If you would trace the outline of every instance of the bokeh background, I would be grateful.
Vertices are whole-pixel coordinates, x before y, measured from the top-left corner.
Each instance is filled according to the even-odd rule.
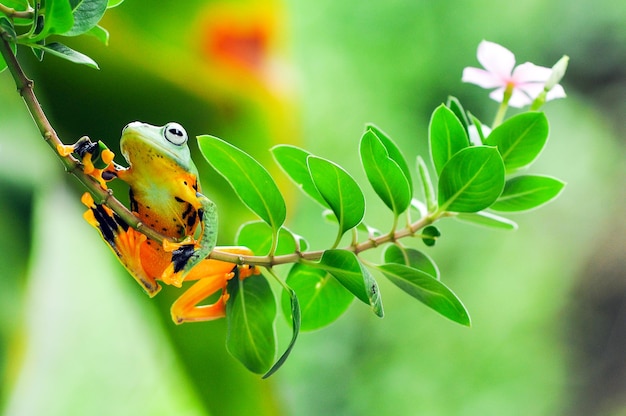
[[[494,231],[451,221],[441,223],[443,237],[429,253],[439,263],[443,281],[461,297],[473,316],[471,330],[445,320],[380,279],[386,315],[382,321],[356,302],[333,326],[301,336],[287,364],[267,381],[249,373],[224,350],[225,321],[174,326],[167,311],[177,292],[166,288],[153,300],[147,298],[81,217],[80,186],[65,173],[40,138],[7,72],[0,74],[0,392],[2,410],[9,415],[504,415],[626,415],[626,237],[625,214],[626,8],[614,0],[497,2],[492,0],[450,1],[403,0],[359,2],[272,0],[157,2],[129,0],[109,12],[102,23],[112,33],[108,48],[89,38],[70,43],[99,61],[100,72],[49,57],[39,64],[23,49],[19,55],[56,130],[67,143],[85,135],[106,141],[115,151],[122,126],[136,119],[160,125],[172,120],[182,123],[191,135],[214,134],[237,145],[268,166],[289,201],[288,226],[320,249],[334,240],[334,227],[321,221],[318,207],[299,194],[274,165],[267,149],[278,143],[293,143],[341,164],[365,185],[356,150],[365,122],[374,122],[390,134],[410,160],[426,152],[427,124],[432,110],[453,94],[471,111],[488,122],[498,106],[487,98],[487,92],[460,82],[463,66],[477,66],[475,51],[482,38],[499,43],[515,52],[519,63],[529,61],[549,67],[565,53],[572,58],[564,83],[568,98],[546,104],[552,137],[532,172],[555,175],[569,183],[559,200],[539,210],[515,217],[521,228],[515,232]],[[197,157],[205,191],[220,206],[220,243],[231,244],[238,226],[252,217],[223,182]],[[389,226],[382,205],[371,198],[366,219],[381,228]],[[114,189],[123,199],[124,188]]]

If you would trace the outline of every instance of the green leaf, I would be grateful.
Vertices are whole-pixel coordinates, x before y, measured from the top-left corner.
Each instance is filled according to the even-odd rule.
[[[381,318],[384,314],[379,289],[377,283],[369,271],[363,266],[354,253],[346,250],[332,249],[324,252],[318,266],[332,275],[347,289],[359,299],[363,302],[370,305],[374,313]]]
[[[14,39],[16,35],[13,26],[8,18],[0,16],[0,27]],[[0,74],[6,67],[7,69],[7,64],[4,59],[0,53]],[[15,55],[17,50],[15,42],[10,41],[9,44],[11,51]]]
[[[402,247],[396,244],[393,244],[388,246],[384,252],[383,258],[385,263],[389,263],[402,264],[425,273],[436,279],[439,279],[439,271],[434,261],[428,256],[422,252],[412,248]]]
[[[108,0],[107,9],[111,8],[116,7],[122,3],[123,3],[124,0]]]
[[[294,264],[290,270],[286,281],[287,285],[297,294],[300,303],[301,321],[300,330],[309,331],[318,329],[328,325],[338,319],[347,309],[354,299],[353,295],[330,274],[325,270],[301,264]],[[282,300],[282,308],[285,316],[290,316],[292,307],[288,291],[283,291]]]
[[[46,0],[42,2],[42,7],[39,11],[39,16],[43,16],[43,26],[40,32],[36,33],[35,36],[29,38],[29,43],[36,42],[54,34],[62,35],[72,28],[74,21],[71,6],[69,0]]]
[[[461,150],[469,146],[469,140],[465,129],[455,114],[448,108],[442,104],[432,114],[429,126],[429,142],[431,157],[437,173],[440,174],[448,161],[457,153]]]
[[[471,321],[468,312],[458,297],[444,284],[430,275],[422,271],[400,264],[395,264],[391,263],[378,266],[378,268],[389,280],[401,289],[427,306],[433,309],[442,315],[453,321],[466,326],[471,326]]]
[[[497,146],[502,156],[507,172],[511,172],[529,165],[535,160],[542,150],[547,140],[549,132],[549,128],[548,121],[544,113],[538,112],[525,112],[512,117],[493,130],[486,140],[485,144],[492,146]]]
[[[343,168],[325,159],[313,156],[308,156],[307,162],[313,183],[328,205],[335,215],[339,224],[339,237],[348,230],[358,225],[364,217],[365,209],[365,202],[363,194],[357,183],[354,180]]]
[[[56,42],[45,45],[29,45],[34,49],[32,50],[38,49],[42,51],[46,52],[50,54],[70,61],[78,64],[82,64],[95,69],[99,69],[97,63],[89,57],[66,46],[66,45]]]
[[[73,20],[74,18],[73,25],[69,31],[62,33],[66,36],[76,36],[88,32],[98,24],[107,9],[108,4],[108,0],[73,0],[72,2]]]
[[[405,158],[395,142],[383,131],[375,125],[371,123],[367,125],[367,129],[371,130],[379,139],[387,151],[389,157],[396,162],[402,171],[409,184],[409,188],[412,195],[413,187],[411,172]]]
[[[255,275],[241,280],[236,276],[229,280],[227,288],[230,297],[226,305],[226,316],[228,329],[226,342],[227,350],[247,368],[254,373],[263,374],[270,368],[274,359],[276,347],[274,328],[274,321],[276,314],[275,300],[268,282],[262,275]]]
[[[496,211],[509,212],[525,211],[536,208],[547,203],[557,197],[565,186],[564,182],[554,178],[546,176],[530,175],[523,175],[511,179],[506,182],[502,194],[498,199],[490,208]]]
[[[274,158],[280,167],[299,188],[315,201],[327,208],[331,208],[320,194],[317,189],[311,177],[307,163],[307,158],[312,155],[303,149],[289,145],[277,145],[271,149]]]
[[[273,241],[273,231],[265,222],[259,221],[254,221],[243,224],[239,229],[236,238],[236,244],[250,248],[256,255],[265,255],[269,254]],[[294,234],[286,228],[282,227],[279,232],[278,239],[278,244],[274,254],[279,255],[288,254],[305,251],[307,248],[307,242],[301,237]]]
[[[469,222],[478,225],[507,230],[516,230],[518,227],[517,223],[507,218],[502,217],[492,213],[483,211],[481,211],[474,213],[459,213],[455,218],[465,222]]]
[[[418,175],[420,179],[425,200],[426,200],[426,208],[427,212],[434,212],[436,208],[436,196],[429,172],[425,162],[422,157],[418,155],[417,158],[417,167]]]
[[[505,179],[505,174],[503,162],[496,148],[483,146],[474,146],[466,148],[455,154],[445,166],[441,173],[438,188],[438,202],[440,211],[467,212],[475,212],[483,210],[495,202],[502,191]]]
[[[486,127],[485,127],[479,119],[472,114],[468,113],[469,118],[475,128],[478,135],[479,143],[473,143],[476,145],[480,145],[484,144],[486,139],[484,129],[488,128]],[[470,137],[470,141],[472,141],[471,139]]]
[[[457,98],[453,96],[449,96],[446,105],[455,115],[461,123],[467,132],[469,126],[469,122],[464,109],[460,102]]]
[[[227,180],[241,201],[277,232],[284,222],[286,215],[286,208],[284,200],[276,184],[266,169],[246,153],[232,145],[218,138],[208,135],[198,136],[198,143],[202,154],[212,167]]]
[[[410,204],[412,195],[409,182],[406,177],[404,172],[400,167],[396,161],[391,158],[389,153],[382,142],[372,130],[367,130],[361,139],[360,148],[360,155],[363,167],[367,177],[375,192],[392,212],[397,217],[407,209]]]
[[[294,290],[287,291],[290,305],[290,314],[285,316],[291,316],[292,324],[292,337],[289,344],[284,352],[269,370],[264,374],[262,378],[267,378],[276,372],[284,363],[290,354],[297,340],[300,331],[301,321],[301,316],[298,298]]]
[[[93,27],[86,33],[88,34],[95,37],[104,44],[108,46],[109,38],[109,32],[104,28],[98,25],[97,25]]]
[[[434,226],[431,225],[426,227],[422,230],[422,237],[421,237],[423,242],[426,246],[430,247],[434,246],[437,240],[441,235],[441,234],[438,228]]]

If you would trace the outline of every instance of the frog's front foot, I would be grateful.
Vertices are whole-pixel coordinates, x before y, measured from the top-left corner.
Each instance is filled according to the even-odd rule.
[[[106,182],[116,178],[115,168],[111,165],[113,164],[114,154],[103,142],[99,141],[95,143],[90,140],[86,135],[72,145],[57,145],[57,152],[62,156],[66,156],[73,154],[78,156],[83,166],[83,171],[97,180],[104,189],[107,189]]]

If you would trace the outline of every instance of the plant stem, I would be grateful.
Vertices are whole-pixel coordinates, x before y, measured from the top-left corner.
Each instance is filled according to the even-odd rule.
[[[499,107],[497,112],[493,123],[492,128],[493,129],[500,125],[504,119],[508,108],[508,104],[513,92],[513,85],[509,84],[506,88],[503,95],[503,99]]]
[[[10,18],[17,18],[32,19],[33,17],[33,13],[32,9],[30,10],[22,11],[18,11],[13,8],[8,7],[3,4],[0,3],[0,12],[4,14]]]

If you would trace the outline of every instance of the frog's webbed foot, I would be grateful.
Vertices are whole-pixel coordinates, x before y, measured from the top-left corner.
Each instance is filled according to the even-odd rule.
[[[60,155],[65,156],[72,154],[77,155],[80,159],[83,166],[83,171],[97,180],[104,189],[107,189],[106,182],[112,180],[117,176],[118,167],[113,164],[114,153],[108,149],[106,145],[100,141],[93,143],[86,135],[72,145],[57,145],[57,151]]]
[[[261,272],[255,266],[239,265],[210,259],[204,260],[194,267],[186,277],[185,281],[198,280],[172,304],[171,313],[173,321],[177,324],[188,322],[208,321],[225,317],[225,306],[229,296],[226,290],[228,281],[233,278],[243,279]],[[245,247],[218,247],[220,251],[243,255],[252,255],[251,251]],[[219,297],[212,305],[197,305],[218,291],[222,291]]]
[[[155,278],[148,275],[141,263],[141,247],[147,239],[145,235],[133,229],[123,220],[109,208],[101,204],[96,204],[89,193],[85,193],[81,200],[89,209],[83,214],[88,223],[97,228],[102,237],[119,259],[120,261],[133,277],[143,288],[150,297],[156,296],[160,289],[160,285],[156,282]]]

